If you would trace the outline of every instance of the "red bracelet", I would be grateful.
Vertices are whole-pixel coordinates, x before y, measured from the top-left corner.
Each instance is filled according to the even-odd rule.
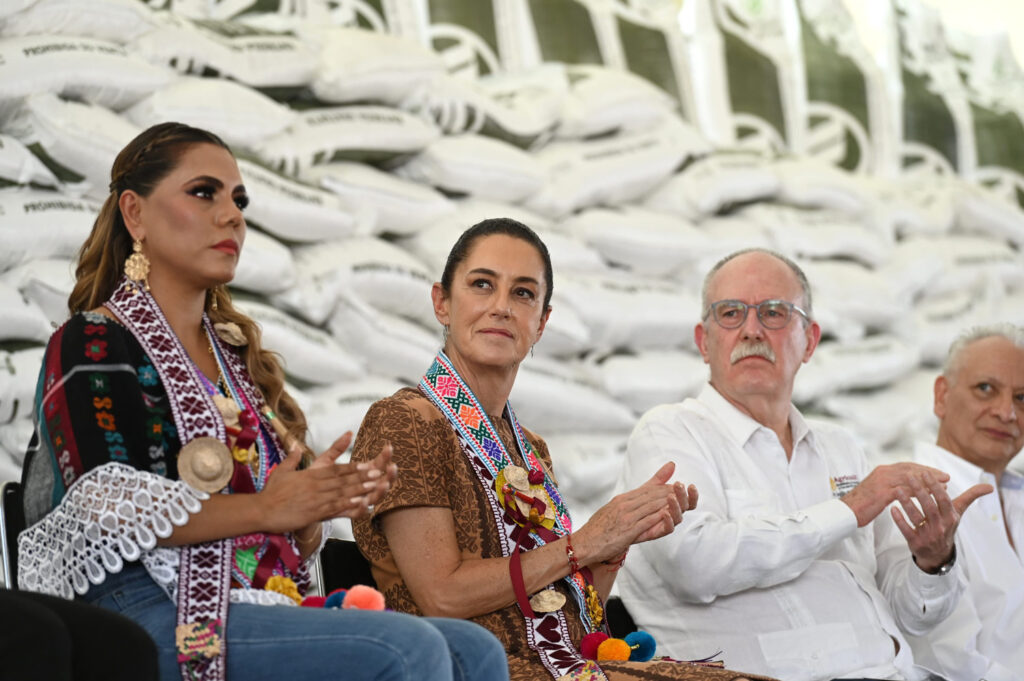
[[[571,533],[566,535],[567,544],[566,547],[567,558],[569,563],[570,569],[572,574],[579,572],[580,568],[579,563],[575,555],[571,542]]]

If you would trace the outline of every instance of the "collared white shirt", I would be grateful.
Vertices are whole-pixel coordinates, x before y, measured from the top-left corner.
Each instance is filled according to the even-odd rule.
[[[838,498],[869,473],[865,458],[849,433],[826,424],[815,424],[813,431],[794,407],[789,414],[794,446],[790,461],[774,432],[739,411],[708,384],[697,399],[656,407],[642,417],[631,437],[618,488],[629,489],[643,483],[668,460],[677,463],[674,480],[696,484],[700,500],[671,535],[633,548],[618,581],[622,598],[637,624],[654,636],[660,652],[681,659],[699,659],[719,651],[728,668],[798,681],[859,677],[921,679],[928,673],[914,666],[911,651],[900,630],[924,632],[952,610],[962,588],[957,567],[944,577],[925,574],[911,562],[904,540],[887,512],[860,530],[853,511]]]
[[[978,498],[964,513],[957,531],[958,560],[962,565],[968,588],[953,613],[924,637],[908,637],[917,659],[956,681],[997,681],[1024,680],[1024,476],[1007,470],[1002,474],[998,492]],[[951,497],[957,496],[972,485],[986,483],[996,487],[995,477],[977,466],[936,445],[918,443],[915,449],[915,461],[946,471],[950,476],[948,490]],[[1010,546],[1007,536],[1007,526],[1015,544]]]

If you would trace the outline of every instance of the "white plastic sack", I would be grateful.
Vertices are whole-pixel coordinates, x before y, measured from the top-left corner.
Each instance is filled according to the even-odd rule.
[[[440,346],[440,333],[432,333],[419,325],[399,317],[375,310],[351,294],[342,294],[328,325],[333,336],[349,349],[360,357],[370,372],[377,375],[397,379],[411,385],[416,384],[430,366]]]
[[[0,282],[0,318],[4,320],[0,327],[0,341],[7,340],[25,340],[46,342],[54,330],[38,306],[30,302],[13,286]]]
[[[60,94],[117,110],[130,106],[155,90],[165,86],[177,77],[170,70],[149,64],[142,59],[129,54],[123,47],[111,42],[87,38],[46,35],[33,35],[0,39],[0,103],[40,92]]]
[[[561,121],[557,131],[558,137],[565,139],[579,139],[612,133],[637,131],[658,125],[665,117],[674,113],[675,104],[666,93],[643,78],[625,71],[592,64],[575,64],[565,66],[570,82],[570,89],[564,103]]]
[[[126,43],[160,25],[160,16],[144,3],[138,0],[34,0],[29,8],[7,17],[0,24],[0,35],[7,37],[41,34],[62,35],[93,38],[118,43]],[[7,0],[1,14],[12,1]]]
[[[312,388],[307,393],[311,401],[311,406],[305,412],[310,431],[309,438],[311,445],[316,452],[323,451],[347,430],[356,435],[366,413],[371,405],[379,400],[392,395],[403,387],[402,383],[392,379],[375,376],[366,376],[358,380],[348,381],[331,386]]]
[[[827,209],[805,209],[773,204],[757,204],[741,211],[744,217],[765,227],[780,252],[789,256],[811,259],[843,258],[850,259],[871,267],[876,267],[885,263],[890,255],[892,243],[877,233],[868,229],[861,218],[850,218],[846,213]]]
[[[297,274],[291,253],[287,247],[271,237],[254,229],[248,229],[232,283],[232,286],[260,293],[273,293],[287,289],[295,283]]]
[[[358,359],[348,353],[328,333],[304,323],[268,305],[248,300],[237,300],[235,306],[261,326],[263,345],[280,354],[285,371],[289,376],[318,385],[329,385],[362,377],[365,373]]]
[[[628,355],[624,354],[611,355],[594,368],[600,375],[604,388],[611,396],[627,405],[637,414],[642,414],[656,405],[679,402],[688,397],[695,397],[708,381],[708,370],[701,356],[689,352],[662,350],[651,350]]]
[[[945,235],[953,228],[956,217],[955,199],[958,194],[959,179],[921,173],[916,175],[902,177],[895,180],[879,178],[874,187],[878,199],[876,219],[896,235],[911,236]]]
[[[673,279],[677,280],[694,290],[699,290],[706,274],[720,259],[738,250],[750,248],[763,248],[772,249],[776,247],[766,228],[737,213],[725,216],[716,216],[706,219],[698,227],[710,240],[709,247],[702,253],[698,253],[693,266],[673,273]]]
[[[31,418],[35,394],[36,385],[45,351],[44,345],[20,350],[11,351],[0,349],[0,424],[6,424],[17,419]],[[29,443],[27,438],[22,444],[22,454]]]
[[[321,187],[338,196],[347,204],[365,206],[375,217],[371,230],[377,234],[385,233],[400,235],[414,234],[445,215],[455,212],[455,206],[448,198],[431,188],[401,178],[361,163],[340,161],[312,167],[302,175],[306,180]]]
[[[601,273],[608,269],[598,252],[575,237],[552,229],[549,222],[520,207],[505,206],[489,202],[470,199],[456,202],[457,211],[442,218],[420,233],[403,241],[403,245],[420,258],[427,266],[435,280],[439,280],[450,251],[463,232],[480,221],[491,218],[510,218],[522,223],[534,230],[548,249],[557,281],[559,273],[571,271]]]
[[[368,232],[372,225],[373,217],[370,211],[349,199],[279,174],[257,162],[239,157],[238,166],[251,202],[245,212],[247,223],[256,225],[277,237],[290,242],[320,241],[347,237]]]
[[[961,233],[979,233],[1011,242],[1019,250],[1024,248],[1024,213],[1018,205],[1006,201],[999,196],[980,187],[968,185],[964,182],[956,196],[956,232]]]
[[[65,100],[49,93],[30,96],[24,102],[7,129],[25,144],[47,159],[63,190],[70,193],[86,195],[102,201],[109,194],[110,170],[117,155],[123,147],[141,132],[140,128],[103,107]]]
[[[557,277],[555,285],[561,296],[571,304],[591,330],[592,346],[601,349],[627,348],[632,349],[664,349],[692,345],[693,326],[699,321],[700,314],[698,297],[679,286],[663,282],[632,277],[618,277],[569,273]]]
[[[476,80],[468,80],[445,74],[438,75],[422,84],[402,101],[402,108],[415,112],[434,122],[447,134],[475,133],[501,140],[522,148],[529,148],[542,143],[551,136],[561,117],[563,101],[568,85],[564,70],[559,65],[548,64],[536,69],[521,73],[492,75]]]
[[[916,304],[913,310],[912,323],[907,333],[913,333],[921,347],[922,361],[933,366],[941,366],[944,362],[951,344],[968,328],[988,323],[1013,321],[1005,315],[1001,305],[994,306],[996,314],[991,314],[993,306],[986,303],[985,297],[972,290],[962,290],[927,296]]]
[[[425,266],[414,256],[392,244],[371,236],[296,248],[294,253],[299,275],[297,285],[276,297],[275,301],[320,325],[332,311],[336,300],[343,291],[351,292],[376,309],[413,319],[422,324],[431,325],[436,324],[430,299],[430,287],[434,280]]]
[[[610,497],[620,473],[629,435],[628,431],[595,433],[591,431],[568,433],[554,433],[543,436],[551,455],[554,473],[558,481],[559,490],[563,497],[585,500]],[[581,522],[575,504],[569,503],[574,524]]]
[[[535,345],[534,349],[540,356],[563,357],[577,355],[590,348],[590,330],[570,303],[560,297],[557,285],[551,303],[552,311],[540,341]]]
[[[548,180],[548,174],[543,165],[530,155],[510,144],[478,135],[465,134],[438,139],[406,163],[396,168],[395,173],[402,177],[430,185],[454,194],[465,194],[481,199],[507,203],[517,203],[537,193]]]
[[[618,208],[592,208],[569,217],[560,224],[560,228],[596,249],[610,263],[626,266],[642,276],[662,276],[691,263],[711,249],[711,238],[682,218],[630,206],[623,206]]]
[[[0,192],[0,243],[3,247],[0,251],[0,272],[30,260],[49,257],[70,257],[75,256],[92,228],[99,206],[89,201],[71,198],[60,193],[34,190],[20,191],[10,191]]]
[[[0,7],[0,18],[4,19],[23,11],[38,0],[9,0]]]
[[[0,425],[0,459],[4,458],[2,452],[8,452],[9,460],[0,464],[0,480],[20,480],[20,473],[24,458],[34,430],[34,421],[30,418],[18,418],[12,422]]]
[[[951,235],[944,237],[906,239],[897,245],[893,254],[893,262],[905,258],[910,254],[926,255],[943,264],[943,275],[934,279],[928,292],[931,295],[975,289],[993,284],[1012,289],[1024,288],[1024,257],[1004,242],[980,237]]]
[[[312,166],[344,160],[353,160],[379,162],[419,152],[436,141],[440,134],[434,126],[407,112],[385,106],[355,106],[309,109],[298,114],[293,124],[285,131],[261,142],[257,147],[258,154],[273,166],[291,174],[301,175]]]
[[[602,430],[624,431],[631,429],[635,423],[635,417],[629,408],[612,398],[599,388],[584,381],[535,369],[525,363],[519,370],[509,400],[523,426],[539,434]]]
[[[699,221],[732,205],[751,201],[772,199],[780,191],[780,181],[769,159],[757,153],[738,150],[726,152],[718,152],[693,161],[648,195],[644,200],[644,205],[655,210],[673,214],[692,221]]]
[[[800,262],[811,286],[815,310],[830,310],[841,319],[847,319],[872,330],[895,330],[910,317],[909,300],[897,300],[894,291],[890,288],[888,279],[855,262],[843,261]]]
[[[537,153],[537,158],[550,178],[541,191],[530,198],[525,206],[551,218],[558,218],[585,207],[596,205],[616,205],[638,199],[663,182],[685,159],[707,151],[707,143],[695,129],[678,119],[669,118],[660,126],[652,130],[589,141],[556,141]]]
[[[0,134],[0,187],[7,184],[20,185],[35,185],[56,188],[58,184],[58,180],[48,168],[18,140],[8,135]]]
[[[804,404],[830,395],[849,390],[878,388],[890,384],[912,372],[920,361],[920,351],[918,346],[888,335],[874,335],[852,343],[823,342],[819,345],[810,361],[802,366],[795,379],[793,401],[798,404]]]
[[[414,40],[355,28],[334,27],[318,35],[304,35],[320,44],[319,68],[310,87],[318,99],[325,102],[342,103],[374,101],[397,106],[416,88],[436,75],[444,72],[444,64],[438,56]]]
[[[214,132],[231,147],[253,148],[268,138],[281,132],[295,120],[296,114],[268,97],[244,85],[227,80],[181,76],[172,84],[157,90],[124,112],[125,116],[135,124],[144,127],[169,120],[181,122]]]
[[[166,65],[181,73],[230,79],[255,88],[295,88],[306,85],[313,79],[318,64],[317,55],[306,46],[300,38],[293,35],[266,32],[235,22],[222,22],[210,20],[195,21],[167,18],[161,27],[151,30],[135,40],[130,46],[132,52],[155,64]]]
[[[68,299],[75,283],[74,273],[77,262],[68,259],[48,258],[31,260],[15,267],[0,275],[0,282],[19,290],[26,299],[38,306],[48,320],[58,326],[69,318]]]
[[[820,160],[788,158],[773,164],[780,181],[778,200],[792,205],[810,208],[826,208],[854,216],[863,214],[872,208],[875,198],[871,190],[871,185],[852,174]]]

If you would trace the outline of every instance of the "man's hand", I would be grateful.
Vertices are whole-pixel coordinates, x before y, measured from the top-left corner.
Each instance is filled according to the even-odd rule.
[[[955,499],[950,499],[943,486],[927,472],[910,480],[913,498],[902,489],[897,490],[897,496],[903,512],[893,505],[891,512],[894,520],[906,540],[918,567],[927,573],[933,573],[952,559],[955,532],[964,511],[978,498],[993,491],[993,487],[985,483],[971,487]]]
[[[890,504],[898,499],[901,492],[909,497],[917,485],[918,488],[924,485],[922,477],[927,472],[936,483],[946,483],[950,477],[941,470],[914,463],[905,462],[876,467],[863,481],[840,499],[848,505],[855,514],[859,528],[863,527],[872,521]]]

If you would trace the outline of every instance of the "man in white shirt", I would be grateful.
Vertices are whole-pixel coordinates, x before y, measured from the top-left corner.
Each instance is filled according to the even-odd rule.
[[[907,462],[869,471],[863,454],[846,431],[821,424],[809,424],[791,404],[793,382],[800,365],[810,359],[822,333],[812,318],[810,288],[802,271],[791,261],[768,251],[738,252],[720,261],[704,279],[703,320],[695,329],[695,340],[710,370],[710,381],[698,398],[654,408],[641,419],[630,439],[620,483],[625,489],[643,480],[667,459],[676,462],[676,478],[696,485],[701,500],[670,536],[634,547],[619,580],[620,594],[639,627],[652,633],[661,651],[679,659],[697,659],[719,652],[727,665],[792,681],[814,681],[839,678],[924,679],[930,674],[916,666],[901,630],[924,633],[953,611],[962,589],[952,539],[960,513],[989,486],[974,487],[954,501],[944,492],[944,472]],[[894,507],[891,518],[882,511],[896,500],[906,516]]]
[[[1004,324],[971,329],[953,344],[942,373],[936,380],[934,410],[940,421],[937,444],[918,443],[914,460],[949,472],[948,492],[954,495],[976,483],[992,484],[999,493],[985,496],[964,513],[957,535],[960,561],[968,586],[952,614],[925,636],[908,636],[916,659],[956,681],[1024,681],[1024,477],[1006,468],[1024,445],[1024,328]]]

